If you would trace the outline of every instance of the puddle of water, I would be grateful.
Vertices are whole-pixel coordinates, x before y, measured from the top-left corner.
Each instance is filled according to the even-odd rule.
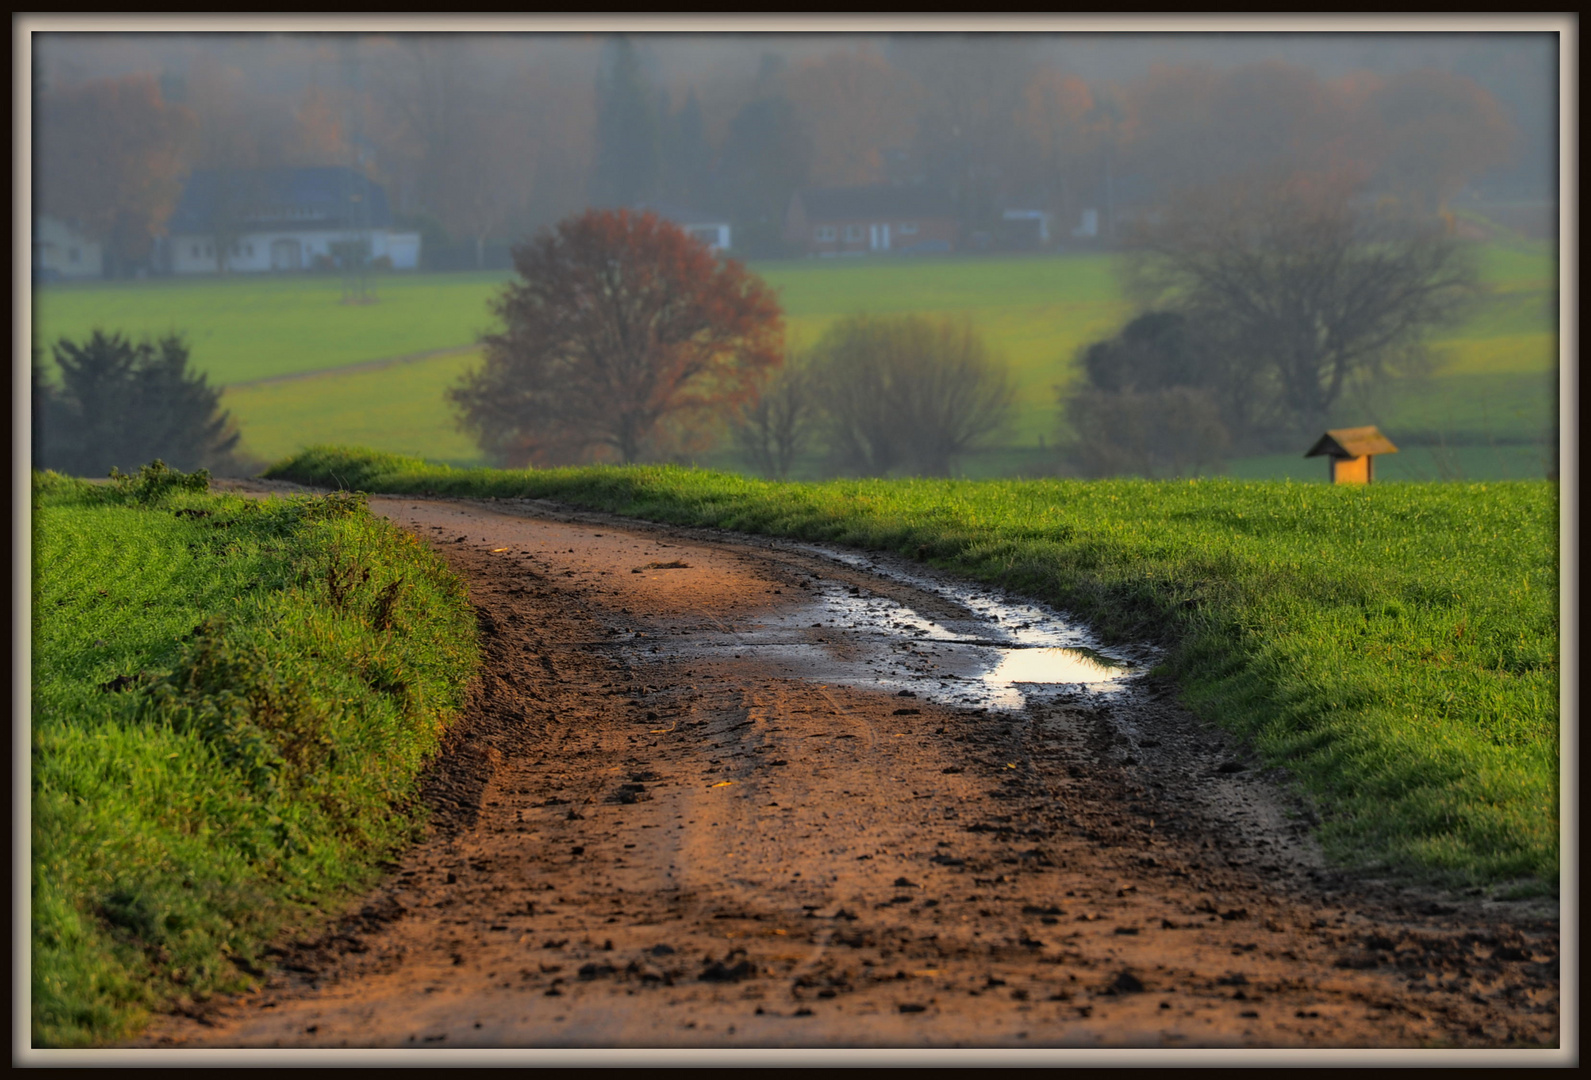
[[[1124,676],[1124,664],[1120,662],[1102,663],[1084,651],[1058,648],[1007,650],[999,665],[985,676],[987,681],[1017,684],[1092,684],[1116,681]]]
[[[728,634],[696,633],[669,653],[732,653],[786,668],[791,675],[915,695],[939,703],[998,710],[1019,709],[1030,699],[1069,693],[1108,694],[1121,691],[1144,668],[1117,650],[1106,650],[1084,629],[1038,604],[1012,601],[969,585],[946,585],[879,564],[864,556],[802,545],[804,551],[937,596],[966,611],[967,617],[935,619],[892,599],[825,579],[812,582],[811,603],[770,615],[757,624]]]

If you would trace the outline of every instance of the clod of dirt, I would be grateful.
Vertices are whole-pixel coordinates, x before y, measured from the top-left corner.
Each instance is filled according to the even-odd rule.
[[[722,961],[715,961],[705,969],[699,977],[701,981],[714,982],[736,982],[756,976],[756,968],[749,960],[743,959],[732,965],[727,965]]]
[[[1141,980],[1130,972],[1124,970],[1118,974],[1114,981],[1110,985],[1110,989],[1119,994],[1139,993],[1145,991],[1145,985]]]

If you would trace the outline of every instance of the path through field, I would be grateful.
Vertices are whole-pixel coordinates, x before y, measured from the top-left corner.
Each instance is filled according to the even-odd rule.
[[[1556,908],[1419,894],[1326,872],[1300,812],[1275,783],[1178,707],[1173,687],[1139,676],[1119,688],[979,701],[963,647],[984,616],[948,592],[793,546],[627,522],[533,504],[372,497],[372,507],[430,542],[471,586],[487,663],[427,789],[434,811],[429,838],[404,855],[356,911],[317,939],[286,944],[265,989],[154,1024],[138,1046],[525,1047],[1556,1046],[1560,1035]]]

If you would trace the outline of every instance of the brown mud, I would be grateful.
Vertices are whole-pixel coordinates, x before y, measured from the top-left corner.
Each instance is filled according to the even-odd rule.
[[[1125,692],[1039,698],[1016,710],[961,708],[824,678],[822,659],[866,647],[819,623],[778,660],[722,644],[811,606],[815,583],[893,596],[924,612],[947,601],[785,544],[565,511],[539,503],[371,497],[371,507],[427,540],[470,585],[485,657],[467,709],[426,780],[429,832],[348,915],[316,936],[283,942],[264,987],[158,1019],[135,1044],[144,1047],[1556,1047],[1561,1036],[1557,905],[1438,894],[1328,871],[1310,837],[1308,808],[1177,704],[1175,687],[1140,677]]]

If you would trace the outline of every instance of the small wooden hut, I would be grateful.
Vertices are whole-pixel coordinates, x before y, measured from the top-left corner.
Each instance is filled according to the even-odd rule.
[[[1370,484],[1373,480],[1373,459],[1375,455],[1399,452],[1394,444],[1373,425],[1353,428],[1328,430],[1304,456],[1328,456],[1329,481],[1336,484],[1351,483]]]

